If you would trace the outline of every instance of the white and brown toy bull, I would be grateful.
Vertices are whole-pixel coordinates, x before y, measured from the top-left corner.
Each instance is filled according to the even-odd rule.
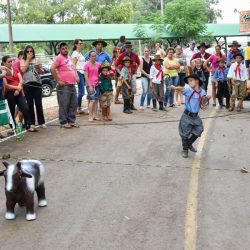
[[[0,176],[5,176],[5,183],[6,205],[7,210],[5,216],[6,219],[11,220],[15,219],[15,214],[14,209],[17,202],[21,206],[26,206],[26,220],[30,221],[36,219],[36,215],[34,211],[34,194],[36,190],[38,198],[38,206],[41,207],[47,206],[47,202],[45,196],[45,192],[44,181],[45,171],[44,167],[40,161],[34,160],[22,160],[15,165],[7,162],[3,162],[6,170],[0,172]]]

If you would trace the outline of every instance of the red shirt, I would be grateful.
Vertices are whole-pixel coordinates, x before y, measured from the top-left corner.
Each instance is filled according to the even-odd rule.
[[[118,67],[120,67],[121,70],[123,66],[122,62],[124,57],[126,56],[130,57],[130,58],[132,61],[131,67],[131,71],[132,75],[136,73],[137,69],[138,68],[140,64],[140,60],[137,54],[133,52],[132,51],[129,55],[126,51],[121,54],[120,55],[115,62],[115,66]]]
[[[19,80],[18,76],[19,70],[16,68],[14,68],[13,71],[13,75],[6,75],[5,77],[7,81],[8,84],[14,86],[18,86],[19,84]],[[15,89],[11,89],[5,88],[5,92],[11,92],[13,91],[14,93]]]

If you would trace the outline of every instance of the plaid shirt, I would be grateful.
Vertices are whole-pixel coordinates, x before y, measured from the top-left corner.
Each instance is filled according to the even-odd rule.
[[[124,44],[118,44],[113,50],[112,61],[115,62],[116,60],[120,55],[121,54],[124,52],[125,52],[125,48]]]

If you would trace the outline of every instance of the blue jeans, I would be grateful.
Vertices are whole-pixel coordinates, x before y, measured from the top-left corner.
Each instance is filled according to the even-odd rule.
[[[149,82],[150,80],[146,77],[141,77],[142,91],[141,99],[140,102],[140,106],[144,106],[144,102],[147,96],[147,104],[149,107],[151,99],[150,93]]]
[[[78,71],[77,70],[78,77],[79,75],[80,82],[78,84],[78,94],[77,98],[78,108],[80,108],[82,103],[82,99],[85,93],[84,84],[85,86],[85,81],[84,74],[83,74]]]
[[[169,88],[171,85],[176,86],[178,85],[179,77],[177,76],[173,77],[167,78],[165,80],[165,85],[166,87],[165,96],[164,104],[166,107],[169,102],[169,105],[173,105],[174,101],[174,90]]]

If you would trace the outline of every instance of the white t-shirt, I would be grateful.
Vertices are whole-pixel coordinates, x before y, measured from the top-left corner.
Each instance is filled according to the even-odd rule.
[[[193,56],[193,55],[198,52],[200,51],[196,48],[193,49],[195,50],[191,50],[190,48],[188,48],[184,50],[183,53],[186,57],[186,60],[187,66],[191,66],[190,61]]]
[[[85,61],[86,61],[84,56],[82,55],[83,54],[75,50],[72,54],[71,57],[73,58],[71,59],[76,58],[77,58],[77,62],[76,67],[77,71],[81,73],[82,74],[84,74],[83,67],[85,63]]]

